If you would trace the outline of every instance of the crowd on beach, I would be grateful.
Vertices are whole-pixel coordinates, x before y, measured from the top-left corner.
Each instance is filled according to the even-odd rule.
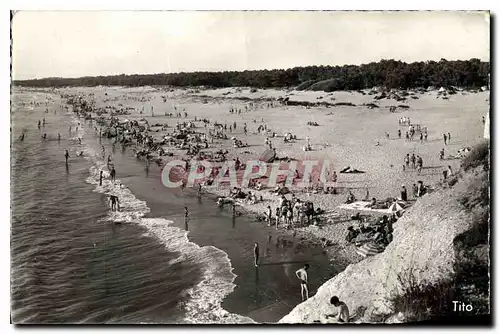
[[[177,154],[179,150],[185,151],[181,156],[186,162],[186,168],[189,169],[190,157],[218,163],[228,161],[229,150],[219,149],[220,141],[230,141],[234,149],[249,147],[244,139],[251,130],[249,126],[256,127],[252,133],[262,135],[265,149],[271,151],[264,162],[269,163],[280,160],[273,142],[278,134],[270,128],[262,117],[259,123],[255,118],[250,124],[216,120],[195,117],[190,120],[187,110],[178,111],[177,106],[173,106],[175,113],[164,111],[165,116],[181,119],[173,125],[162,123],[151,124],[145,117],[134,121],[122,118],[129,113],[125,108],[96,108],[91,97],[63,94],[62,96],[75,114],[89,122],[99,136],[110,139],[113,146],[121,145],[123,152],[128,146],[133,149],[137,158],[144,161],[148,166],[152,161],[162,167],[165,158]],[[335,223],[325,210],[311,200],[303,197],[295,188],[279,184],[274,188],[268,189],[263,179],[255,179],[250,182],[247,190],[236,187],[232,188],[228,196],[220,196],[217,200],[217,205],[221,206],[230,205],[236,217],[238,205],[247,206],[265,203],[271,194],[275,200],[263,205],[265,211],[255,217],[269,227],[289,231],[295,236],[298,230],[305,227]],[[415,200],[432,190],[420,180],[412,184],[413,199],[409,198],[406,187],[403,183],[399,194],[381,201],[369,195],[368,187],[363,199],[359,201],[349,188],[344,204],[349,205],[364,201],[364,208],[374,211],[366,215],[356,214],[347,216],[347,220],[354,223],[346,228],[345,243],[354,245],[359,249],[366,245],[370,245],[371,255],[381,252],[393,241],[393,226]],[[406,127],[405,139],[411,142],[417,133],[421,143],[427,142],[428,136],[427,127],[411,123],[410,117],[401,117],[398,121],[399,125]],[[420,176],[425,165],[422,156],[408,153],[404,156],[403,171],[416,171]],[[116,171],[112,159],[112,153],[108,153],[102,146],[102,157],[107,163],[107,171],[100,170],[99,185],[106,176],[114,183],[116,176]],[[263,106],[252,102],[240,107],[232,107],[228,110],[230,115],[250,112],[258,108],[274,108],[275,102],[268,102]],[[307,265],[295,272],[300,281],[302,300],[308,299],[307,272]],[[337,186],[337,172],[333,171],[330,176],[333,186],[318,187],[317,192],[327,195],[338,195],[340,192]],[[221,169],[215,167],[205,181],[196,185],[199,197],[205,187],[208,191]],[[346,304],[334,296],[331,303],[340,309],[337,321],[349,321],[349,314]],[[120,199],[114,194],[108,194],[112,210],[120,211]],[[258,243],[254,244],[254,265],[258,268],[261,255]],[[283,143],[293,142],[299,139],[291,133],[283,133]],[[365,173],[357,169],[346,166],[338,173]],[[234,159],[236,170],[243,170],[245,166],[238,157]],[[454,173],[449,165],[443,173],[443,180],[449,177]],[[451,142],[451,133],[443,133],[443,139],[445,146]],[[310,138],[306,137],[304,151],[311,150]],[[187,206],[183,212],[186,225],[189,219],[189,211]],[[46,126],[45,118],[38,122],[38,130]],[[402,130],[397,129],[397,139],[403,139]],[[444,160],[445,148],[439,152],[440,159]],[[322,239],[322,245],[328,248],[328,240]],[[307,122],[308,126],[320,126],[315,122]],[[381,216],[375,210],[386,210],[385,214]],[[162,135],[159,139],[154,133],[162,130]],[[66,149],[65,160],[68,165],[69,153]],[[308,195],[314,189],[312,187],[306,190]],[[182,179],[182,186],[186,187],[186,180]],[[151,106],[151,117],[156,116]],[[47,140],[47,134],[43,133],[42,139]],[[385,137],[390,140],[390,135],[386,131]],[[82,125],[78,123],[76,131]],[[19,139],[24,140],[25,133]],[[143,114],[143,107],[138,114]],[[69,134],[74,130],[70,127]],[[77,138],[80,144],[82,138]],[[62,140],[59,133],[58,140]]]

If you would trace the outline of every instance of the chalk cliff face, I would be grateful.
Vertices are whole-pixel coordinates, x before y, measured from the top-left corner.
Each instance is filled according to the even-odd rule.
[[[394,226],[394,239],[384,252],[347,267],[344,271],[321,286],[313,297],[295,307],[290,313],[280,320],[280,323],[291,323],[334,322],[326,319],[324,315],[336,313],[329,303],[330,298],[335,295],[347,304],[355,322],[371,322],[389,315],[391,322],[404,321],[402,314],[397,315],[398,311],[393,309],[390,297],[400,289],[398,278],[398,274],[412,272],[419,282],[427,281],[432,283],[452,275],[455,258],[453,239],[471,226],[473,217],[459,202],[460,198],[469,191],[479,176],[486,172],[478,169],[465,174],[453,187],[439,188],[434,192],[425,195],[414,204]]]

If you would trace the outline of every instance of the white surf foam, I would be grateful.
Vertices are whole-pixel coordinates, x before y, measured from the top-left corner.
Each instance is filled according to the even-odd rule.
[[[146,202],[136,198],[133,193],[118,180],[114,182],[108,180],[109,172],[101,156],[87,146],[83,149],[85,158],[94,163],[89,169],[89,176],[85,181],[95,186],[94,192],[118,196],[120,203],[120,211],[113,212],[109,210],[108,215],[104,220],[108,221],[134,223],[145,227],[147,231],[146,235],[158,239],[169,251],[181,253],[179,257],[170,261],[169,265],[183,261],[190,260],[202,266],[203,277],[201,282],[187,291],[189,298],[181,307],[186,313],[184,321],[190,323],[219,323],[224,324],[247,323],[255,323],[254,319],[231,313],[223,309],[221,305],[224,298],[233,291],[236,285],[233,283],[236,276],[233,272],[230,259],[225,252],[213,246],[200,246],[190,241],[187,236],[188,232],[172,225],[173,221],[162,218],[142,218],[151,211]],[[103,170],[102,186],[99,186],[99,174]],[[84,134],[83,126],[79,126],[79,134],[82,138]]]

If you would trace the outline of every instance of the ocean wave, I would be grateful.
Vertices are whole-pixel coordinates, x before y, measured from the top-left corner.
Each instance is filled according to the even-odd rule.
[[[94,192],[118,196],[120,200],[120,211],[109,211],[105,221],[135,223],[146,228],[148,236],[156,238],[170,251],[180,253],[179,257],[170,261],[169,265],[188,260],[196,263],[203,268],[203,276],[201,282],[187,291],[188,300],[180,306],[186,312],[184,321],[188,323],[217,323],[224,324],[247,323],[256,323],[253,319],[229,312],[223,309],[221,305],[224,298],[233,291],[236,285],[233,283],[236,276],[233,272],[230,259],[225,252],[213,246],[200,246],[190,241],[187,236],[188,232],[172,225],[173,221],[162,218],[143,218],[150,210],[146,202],[136,198],[133,193],[118,180],[114,182],[108,179],[109,175],[106,164],[101,160],[99,155],[91,148],[87,146],[83,149],[85,158],[92,161],[93,165],[89,169],[89,175],[86,182],[95,186]],[[101,169],[103,173],[102,185],[99,185],[99,177]],[[84,128],[80,126],[81,131],[79,135],[84,136]]]

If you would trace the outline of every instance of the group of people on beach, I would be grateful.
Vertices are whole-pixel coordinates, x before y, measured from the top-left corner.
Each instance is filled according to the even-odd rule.
[[[423,167],[423,158],[418,155],[416,157],[414,153],[411,154],[411,157],[409,153],[404,157],[404,163],[402,167],[404,171],[408,170],[411,166],[412,169],[416,170],[419,175],[420,175]]]

